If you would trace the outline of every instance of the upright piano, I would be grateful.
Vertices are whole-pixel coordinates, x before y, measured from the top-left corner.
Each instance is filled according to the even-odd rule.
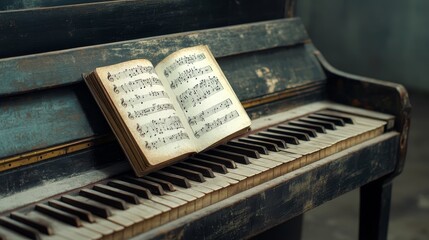
[[[389,215],[392,181],[403,169],[407,146],[407,138],[410,121],[410,105],[406,90],[400,85],[341,72],[330,65],[312,43],[300,19],[293,16],[295,1],[272,1],[264,5],[257,1],[167,1],[114,0],[110,1],[35,1],[30,7],[27,1],[5,1],[0,4],[0,239],[121,239],[134,237],[140,239],[237,239],[251,237],[301,217],[303,213],[351,190],[360,188],[360,239],[386,239]],[[141,178],[134,176],[124,155],[82,79],[81,74],[102,66],[138,58],[149,58],[156,62],[178,49],[199,44],[208,45],[252,120],[251,131],[247,134]]]

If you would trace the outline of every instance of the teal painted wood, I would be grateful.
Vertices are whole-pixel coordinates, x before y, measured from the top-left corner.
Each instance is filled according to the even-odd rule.
[[[44,52],[140,38],[201,29],[211,28],[244,23],[283,18],[285,8],[283,0],[272,0],[267,4],[262,4],[257,0],[238,1],[234,0],[213,0],[197,3],[191,0],[118,0],[110,1],[52,7],[33,8],[15,11],[6,11],[0,12],[0,46],[8,46],[0,48],[0,58]]]
[[[89,72],[97,67],[139,58],[147,58],[156,63],[169,54],[179,49],[200,44],[208,44],[215,57],[223,57],[284,46],[293,46],[309,39],[301,21],[297,19],[283,19],[278,20],[213,29],[168,35],[88,47],[13,58],[0,59],[0,95],[13,94],[82,81],[81,74],[85,72]]]
[[[49,7],[66,5],[79,4],[95,2],[110,1],[115,1],[113,0],[2,0],[0,3],[0,11],[13,10],[18,10],[32,8]]]

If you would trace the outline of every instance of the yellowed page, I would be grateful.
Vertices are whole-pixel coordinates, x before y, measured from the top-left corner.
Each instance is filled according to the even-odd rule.
[[[207,46],[202,45],[194,47],[182,49],[172,54],[159,63],[156,67],[157,72],[161,78],[165,78],[172,93],[176,98],[177,103],[175,103],[183,112],[190,129],[192,133],[190,137],[194,140],[197,150],[200,151],[224,138],[250,126],[250,119],[235,94]]]
[[[150,164],[155,165],[180,155],[194,151],[191,138],[184,128],[184,124],[178,116],[170,97],[174,98],[165,91],[165,88],[155,72],[152,63],[146,60],[134,60],[109,66],[97,68],[96,72],[119,114],[124,121],[129,131]]]

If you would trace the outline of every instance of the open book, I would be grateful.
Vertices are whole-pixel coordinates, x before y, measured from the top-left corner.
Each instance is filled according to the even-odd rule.
[[[98,68],[90,74],[84,77],[86,82],[128,158],[135,172],[139,176],[208,148],[224,140],[230,139],[247,131],[251,123],[249,118],[207,46],[202,45],[178,50],[164,59],[155,67],[150,61],[144,59],[128,61],[114,65]]]

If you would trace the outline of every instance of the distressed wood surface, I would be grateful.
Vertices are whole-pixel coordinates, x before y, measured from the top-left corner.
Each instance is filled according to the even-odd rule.
[[[0,11],[13,10],[20,10],[24,9],[33,8],[50,7],[57,6],[70,5],[77,4],[90,3],[108,1],[115,1],[113,0],[2,0],[0,3]]]
[[[97,67],[139,58],[147,58],[156,63],[171,53],[182,48],[206,43],[217,58],[264,50],[284,46],[292,46],[304,42],[308,37],[300,19],[288,19],[286,20],[278,20],[213,29],[154,37],[129,41],[48,53],[5,59],[0,60],[0,94],[13,94],[43,88],[54,87],[63,84],[68,84],[82,81],[81,74],[93,70]]]
[[[245,1],[223,0],[214,0],[199,2],[188,0],[117,0],[51,7],[34,8],[14,11],[0,11],[0,45],[5,47],[0,48],[0,57],[9,57],[91,45],[146,37],[179,32],[266,20],[282,18],[285,10],[284,1],[276,0],[271,1],[267,4],[262,4],[256,0]]]
[[[395,166],[396,150],[398,146],[399,137],[398,133],[390,132],[364,143],[358,145],[344,151],[321,160],[229,198],[225,200],[145,233],[134,238],[134,240],[141,239],[241,239],[258,233],[303,213],[347,192],[364,185],[393,171]]]

